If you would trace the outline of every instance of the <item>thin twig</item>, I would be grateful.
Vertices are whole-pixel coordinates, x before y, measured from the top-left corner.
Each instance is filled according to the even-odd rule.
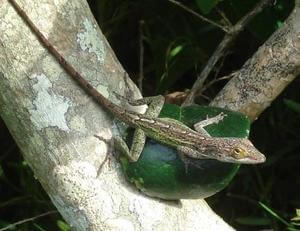
[[[230,21],[226,16],[224,12],[222,11],[217,7],[216,6],[216,10],[223,19],[225,23],[226,23],[228,27],[232,27],[232,23]]]
[[[217,67],[216,67],[214,71],[214,75],[213,79],[208,82],[209,83],[204,84],[202,88],[201,89],[201,93],[199,90],[195,96],[195,98],[201,97],[205,99],[208,99],[208,97],[202,97],[205,95],[201,94],[207,89],[214,84],[218,82],[227,79],[229,79],[234,75],[230,74],[230,75],[219,78],[218,79],[219,73],[223,65],[225,60],[226,54],[225,55],[221,57],[221,60]]]
[[[230,28],[229,33],[225,34],[224,38],[216,49],[213,55],[211,56],[206,65],[202,71],[198,76],[192,88],[183,105],[188,105],[193,104],[196,93],[202,88],[203,84],[207,78],[213,68],[229,47],[229,46],[232,42],[237,36],[244,28],[247,23],[264,8],[264,6],[271,2],[273,0],[263,0],[257,4],[252,10],[237,22],[234,26]]]
[[[56,210],[52,210],[41,214],[34,217],[29,218],[16,222],[5,227],[0,229],[0,231],[4,231],[12,228],[16,226],[27,222],[32,221],[39,218],[52,214],[57,213],[59,212]]]
[[[258,202],[256,200],[249,198],[245,196],[235,194],[229,193],[227,193],[227,196],[232,198],[248,202],[249,203],[256,205],[258,205]]]
[[[144,62],[144,50],[143,39],[144,41],[143,28],[144,22],[142,19],[139,23],[139,47],[140,51],[139,58],[139,77],[137,81],[140,92],[143,92],[143,86],[144,72],[143,68]]]
[[[179,2],[175,0],[167,0],[170,2],[180,7],[186,11],[190,13],[204,21],[213,25],[219,28],[225,32],[226,33],[228,33],[228,28],[225,27],[205,17],[201,15],[189,8],[185,6]]]
[[[229,75],[227,75],[220,78],[214,79],[208,83],[204,85],[202,89],[201,88],[201,92],[197,92],[197,93],[196,97],[197,96],[207,89],[214,84],[220,81],[230,79],[235,75],[231,74]]]

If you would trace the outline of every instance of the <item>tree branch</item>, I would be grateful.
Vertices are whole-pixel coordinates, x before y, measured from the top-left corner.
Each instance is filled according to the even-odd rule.
[[[246,24],[256,15],[260,12],[262,11],[262,9],[272,0],[262,0],[248,13],[238,21],[235,25],[230,28],[229,29],[228,33],[226,34],[225,35],[223,39],[214,52],[208,61],[206,65],[197,78],[183,105],[188,105],[193,103],[194,101],[195,96],[197,93],[202,87],[204,83],[211,71],[219,60],[229,48],[232,42],[236,39],[238,34],[243,30],[244,30]]]
[[[222,89],[214,100],[210,105],[229,108],[233,110],[239,111],[249,116],[250,120],[255,120],[285,88],[289,84],[300,74],[300,7],[299,0],[297,0],[295,9],[291,14],[282,27],[273,34],[244,65],[240,70],[233,74],[236,76],[230,80],[226,86]]]

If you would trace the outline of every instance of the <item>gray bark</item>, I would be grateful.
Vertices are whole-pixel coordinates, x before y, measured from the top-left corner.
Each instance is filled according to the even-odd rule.
[[[286,21],[283,26],[274,33],[243,66],[242,68],[235,73],[235,77],[222,89],[214,100],[211,105],[215,106],[226,107],[246,114],[253,122],[272,102],[285,88],[289,84],[300,74],[300,1],[297,0],[295,9]]]

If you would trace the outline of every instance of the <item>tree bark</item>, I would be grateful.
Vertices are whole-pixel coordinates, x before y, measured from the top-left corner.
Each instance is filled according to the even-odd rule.
[[[296,0],[295,9],[286,21],[283,26],[274,33],[243,66],[240,70],[235,73],[235,77],[222,89],[214,100],[211,105],[215,106],[226,107],[244,113],[253,121],[259,116],[284,89],[289,84],[300,74],[300,1]]]
[[[43,47],[7,1],[1,0],[0,5],[0,103],[1,101],[0,114],[18,145],[25,159],[59,211],[74,230],[167,230],[171,227],[175,230],[233,230],[208,207],[204,200],[182,200],[180,207],[164,201],[146,197],[126,182],[118,164],[115,160],[103,166],[101,173],[97,177],[97,171],[109,149],[106,143],[94,138],[95,134],[109,139],[112,135],[112,118],[83,91],[64,71],[57,62]],[[18,0],[18,2],[42,32],[67,60],[103,94],[114,102],[118,103],[112,93],[114,91],[123,95],[127,90],[124,81],[124,71],[97,25],[86,2],[82,0],[67,1],[59,0],[55,1],[47,0],[40,1]],[[285,58],[298,60],[298,64],[289,67],[288,75],[279,77],[278,87],[271,91],[267,85],[260,86],[267,97],[261,99],[260,105],[268,105],[276,96],[299,72],[299,9],[292,14],[295,18],[281,28],[291,32],[279,34],[288,41],[293,41],[293,46],[286,46],[296,52]],[[233,105],[231,98],[223,97],[226,91],[218,96],[218,106],[229,102]],[[139,95],[136,87],[129,81],[132,93]],[[255,79],[247,82],[247,89],[255,85]],[[274,52],[265,53],[264,59],[274,54]],[[265,77],[264,72],[260,72],[260,78]],[[281,63],[281,57],[276,57],[277,62]],[[280,48],[284,49],[284,44],[280,42]],[[267,94],[276,90],[276,94]],[[250,64],[244,68],[251,68]],[[268,79],[274,76],[267,75]],[[243,79],[242,74],[238,79]],[[252,102],[257,102],[255,97]],[[258,63],[264,61],[259,59]]]

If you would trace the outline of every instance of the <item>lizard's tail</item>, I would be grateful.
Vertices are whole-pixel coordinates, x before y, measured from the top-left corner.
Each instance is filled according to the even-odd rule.
[[[54,46],[52,46],[48,40],[39,30],[27,15],[16,2],[15,0],[7,0],[10,2],[17,12],[29,27],[34,33],[40,41],[43,46],[57,59],[60,64],[73,79],[77,81],[80,86],[99,103],[109,111],[114,114],[115,110],[118,110],[119,106],[116,105],[111,102],[98,92],[96,88],[95,88],[86,80],[82,77],[80,73],[76,71],[70,63],[58,52]]]

